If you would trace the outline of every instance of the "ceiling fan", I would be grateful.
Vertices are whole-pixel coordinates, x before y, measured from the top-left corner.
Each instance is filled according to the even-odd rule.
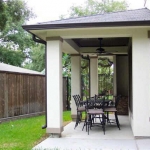
[[[98,38],[100,45],[99,49],[98,47],[96,50],[96,54],[97,53],[101,55],[101,54],[106,55],[112,55],[112,53],[106,52],[104,48],[101,47],[102,46],[102,42],[103,38]]]

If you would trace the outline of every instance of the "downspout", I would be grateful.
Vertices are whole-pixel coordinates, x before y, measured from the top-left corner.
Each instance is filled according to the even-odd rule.
[[[90,84],[91,79],[90,74],[90,59],[88,54],[87,57],[83,56],[82,54],[81,56],[82,58],[89,61],[89,97],[91,97],[90,92],[91,85]]]
[[[45,98],[46,96],[45,107],[45,125],[42,126],[42,130],[43,129],[47,128],[47,61],[46,63],[47,57],[47,44],[44,40],[40,39],[37,39],[35,35],[33,34],[32,38],[33,40],[34,41],[38,43],[44,44],[45,46],[45,84],[46,94]]]

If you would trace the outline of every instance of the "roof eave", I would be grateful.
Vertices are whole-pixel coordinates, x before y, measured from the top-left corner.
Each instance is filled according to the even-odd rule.
[[[124,26],[150,26],[150,20],[145,20],[147,21],[131,21],[115,22],[98,22],[82,23],[75,23],[59,24],[43,24],[29,25],[25,25],[21,26],[27,31],[32,30],[36,30],[51,29],[59,29],[74,28],[85,28],[100,27],[116,27],[121,26],[119,27]]]

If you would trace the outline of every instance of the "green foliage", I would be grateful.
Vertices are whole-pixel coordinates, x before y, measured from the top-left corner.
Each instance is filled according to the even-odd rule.
[[[5,5],[3,1],[4,0],[0,0],[0,31],[4,29],[6,24],[7,18],[7,16],[5,12],[6,12],[5,9],[6,11]]]
[[[29,53],[30,58],[28,60],[25,64],[24,67],[28,69],[35,70],[41,72],[43,69],[44,71],[45,65],[45,46],[41,44],[37,44],[33,47],[32,47]]]
[[[5,0],[0,0],[0,45],[0,52],[2,55],[0,61],[1,62],[13,65],[20,66],[21,66],[25,59],[29,57],[28,51],[27,49],[32,45],[34,45],[34,43],[32,39],[31,40],[31,35],[30,35],[22,29],[21,25],[26,23],[27,20],[34,16],[32,12],[27,6],[25,2],[21,0],[11,0],[3,1]],[[11,55],[16,57],[14,57],[10,58]]]
[[[108,5],[107,3],[103,5],[103,12],[111,12],[122,11],[127,9],[128,5],[125,0],[121,1],[114,1],[108,2]]]
[[[1,13],[0,18],[0,31],[3,31],[5,27],[6,26],[16,24],[21,21],[22,23],[26,23],[24,22],[30,19],[30,18],[34,16],[32,12],[27,6],[27,5],[24,1],[20,0],[0,0],[0,15]]]
[[[62,60],[63,72],[63,76],[66,77],[71,77],[71,59],[70,55],[69,55],[65,53],[63,53]]]
[[[22,51],[19,50],[15,51],[8,49],[4,47],[1,47],[0,52],[0,62],[5,62],[6,64],[10,64],[16,66],[21,66],[21,64],[23,60],[24,54],[23,55]]]
[[[81,6],[77,6],[73,5],[70,9],[70,17],[85,16],[98,14],[102,14],[106,12],[112,12],[126,10],[128,6],[126,2],[127,1],[122,0],[122,1],[104,0],[100,1],[96,0],[86,0],[85,3],[85,5]]]
[[[99,81],[99,87],[100,85],[99,90],[100,95],[102,93],[108,94],[107,93],[107,91],[112,91],[113,89],[113,72],[112,65],[113,63],[107,58],[99,58],[98,62],[99,68],[98,66]]]
[[[63,114],[63,121],[66,122],[67,121],[71,121],[72,120],[71,115],[71,111],[64,111]]]
[[[81,78],[82,90],[82,94],[85,99],[87,99],[87,98],[89,95],[89,60],[83,59],[81,59]]]

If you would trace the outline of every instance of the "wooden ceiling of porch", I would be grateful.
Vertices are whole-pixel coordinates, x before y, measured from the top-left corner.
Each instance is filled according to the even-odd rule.
[[[129,40],[129,38],[127,37],[116,37],[114,38],[103,38],[101,42],[101,46],[104,47],[113,47],[124,46],[128,46]],[[71,39],[80,47],[98,47],[100,46],[100,42],[99,42],[98,38],[82,38],[78,39]]]

